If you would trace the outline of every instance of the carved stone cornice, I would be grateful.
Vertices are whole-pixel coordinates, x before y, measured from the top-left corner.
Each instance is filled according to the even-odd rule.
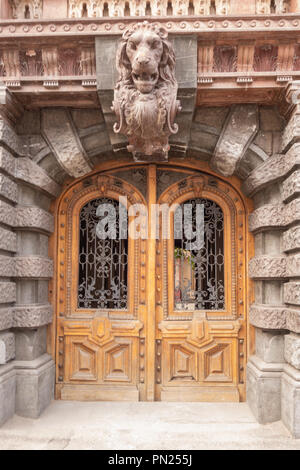
[[[251,34],[259,32],[263,33],[265,37],[279,32],[293,32],[298,33],[300,24],[300,14],[283,14],[281,15],[249,15],[241,16],[231,15],[226,17],[222,16],[197,17],[193,16],[187,17],[156,17],[155,21],[165,26],[170,33],[182,34],[191,33],[196,33],[214,36],[219,33],[223,35],[227,33],[237,32],[240,33],[247,32]],[[136,23],[136,18],[105,17],[103,18],[89,18],[33,21],[33,20],[20,21],[10,20],[2,20],[0,24],[0,38],[46,36],[53,36],[57,35],[68,36],[96,36],[100,34],[111,35],[118,35],[122,34],[125,28]]]

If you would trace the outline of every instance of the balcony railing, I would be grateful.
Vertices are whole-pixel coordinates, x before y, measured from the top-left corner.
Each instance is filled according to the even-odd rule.
[[[185,16],[189,15],[201,16],[218,15],[222,16],[231,15],[261,15],[295,13],[300,11],[300,0],[183,0],[132,0],[128,1],[124,0],[44,0],[2,0],[3,7],[1,11],[2,19],[46,19],[50,18],[57,19],[67,18],[136,17],[140,17],[151,16],[155,17],[176,16]]]

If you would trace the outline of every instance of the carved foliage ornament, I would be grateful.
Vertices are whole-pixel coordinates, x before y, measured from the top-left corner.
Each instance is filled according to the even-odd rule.
[[[118,119],[113,131],[127,135],[129,142],[128,150],[133,153],[135,160],[167,160],[169,148],[168,139],[169,135],[178,133],[178,126],[174,123],[175,117],[180,107],[180,103],[176,99],[178,86],[175,76],[175,55],[173,47],[167,40],[168,32],[157,24],[151,24],[147,22],[142,22],[128,28],[124,33],[117,52],[117,67],[119,78],[115,88],[113,107]]]

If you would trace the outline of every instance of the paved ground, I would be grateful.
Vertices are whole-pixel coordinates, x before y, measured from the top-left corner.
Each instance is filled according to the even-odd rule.
[[[132,450],[153,449],[157,450],[216,449],[300,449],[300,440],[293,440],[281,422],[263,426],[257,423],[246,404],[168,403],[118,403],[112,402],[84,403],[55,401],[38,420],[25,419],[16,416],[0,429],[0,450],[35,449],[68,449]]]

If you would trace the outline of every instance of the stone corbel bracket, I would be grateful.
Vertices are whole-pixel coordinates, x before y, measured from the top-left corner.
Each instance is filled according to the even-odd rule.
[[[50,108],[42,110],[42,133],[49,146],[52,150],[62,168],[72,177],[76,178],[81,177],[89,173],[92,169],[92,165],[89,161],[85,151],[82,146],[74,127],[70,113],[65,109],[48,109]]]
[[[211,163],[211,167],[218,172],[227,177],[233,175],[239,162],[242,158],[255,137],[259,129],[258,108],[256,105],[238,105],[233,106],[225,124],[224,128],[216,147]]]

